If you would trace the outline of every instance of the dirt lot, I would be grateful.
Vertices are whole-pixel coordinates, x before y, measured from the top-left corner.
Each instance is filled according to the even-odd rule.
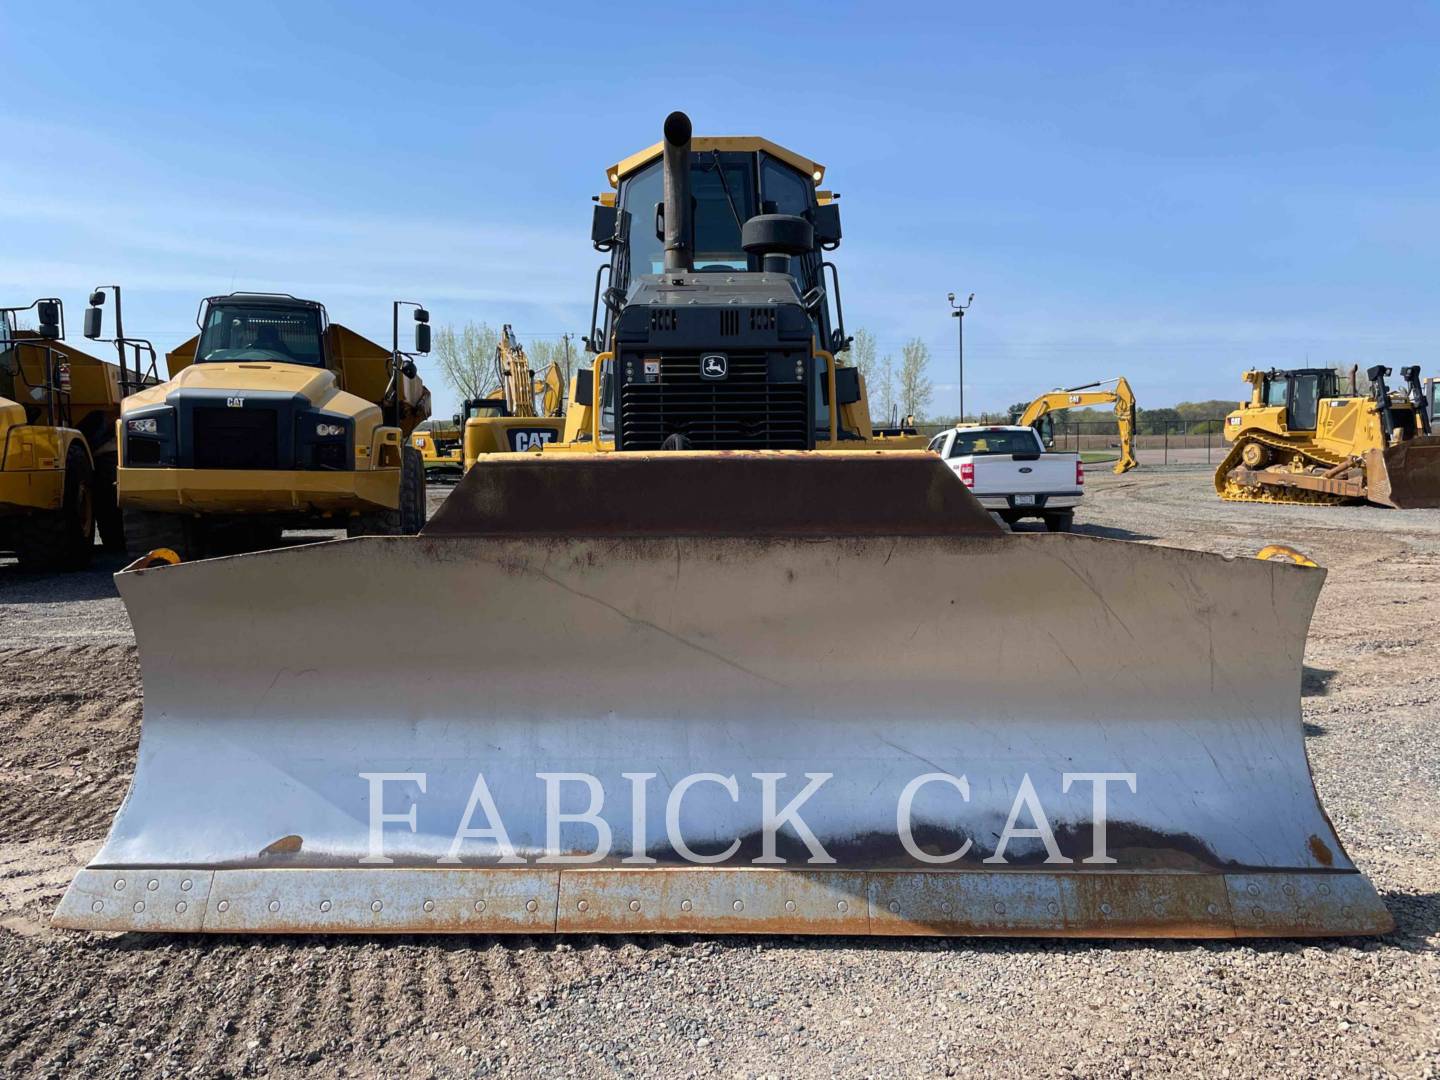
[[[1386,940],[1236,944],[612,938],[270,939],[78,934],[51,930],[46,922],[71,874],[97,846],[129,782],[141,712],[137,660],[127,621],[108,577],[115,560],[86,575],[35,578],[0,563],[0,1075],[654,1075],[1208,1075],[1434,1075],[1440,1071],[1440,763],[1436,702],[1440,697],[1440,511],[1282,508],[1221,504],[1211,494],[1207,469],[1181,466],[1114,477],[1094,468],[1080,526],[1092,534],[1248,555],[1267,542],[1292,543],[1330,569],[1307,652],[1304,709],[1309,750],[1322,797],[1350,853],[1380,889],[1399,926]]]

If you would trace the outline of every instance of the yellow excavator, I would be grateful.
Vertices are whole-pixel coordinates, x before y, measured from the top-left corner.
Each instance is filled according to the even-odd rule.
[[[0,550],[14,551],[22,568],[38,570],[79,569],[91,563],[97,526],[106,549],[122,549],[124,538],[116,498],[117,455],[115,425],[124,396],[155,383],[152,349],[150,372],[142,372],[138,352],[135,366],[110,364],[64,342],[64,314],[62,301],[49,297],[21,307],[0,308]],[[19,329],[17,317],[33,311],[37,318],[36,330]]]
[[[1070,388],[1059,388],[1039,396],[1028,405],[1016,423],[1035,428],[1047,446],[1054,443],[1054,413],[1062,409],[1112,404],[1119,437],[1120,455],[1113,468],[1114,473],[1121,474],[1137,467],[1134,449],[1136,403],[1130,384],[1123,376],[1112,380],[1104,380]]]
[[[117,576],[141,651],[146,706],[134,781],[104,846],[72,882],[53,921],[58,927],[227,933],[772,933],[1214,938],[1382,934],[1394,925],[1377,893],[1348,858],[1316,795],[1306,760],[1298,692],[1305,635],[1324,570],[1072,534],[1005,534],[936,455],[880,449],[843,418],[862,388],[834,359],[846,343],[837,319],[839,215],[818,163],[758,137],[692,137],[688,116],[671,113],[661,143],[616,165],[594,221],[611,276],[599,333],[588,435],[607,452],[495,454],[468,471],[418,537],[378,536],[134,570]],[[385,633],[397,605],[447,628],[440,636]]]
[[[564,429],[563,371],[554,361],[539,375],[530,368],[528,357],[509,324],[504,324],[496,350],[497,390],[487,398],[465,400],[464,412],[455,419],[464,427],[463,446],[464,468],[469,469],[481,455],[538,450],[559,437]]]
[[[1432,434],[1430,403],[1416,365],[1400,369],[1405,389],[1392,392],[1386,381],[1393,369],[1380,364],[1368,368],[1369,394],[1358,392],[1358,367],[1352,367],[1344,387],[1336,370],[1328,368],[1249,370],[1243,376],[1251,386],[1251,397],[1225,418],[1224,437],[1231,447],[1215,472],[1214,485],[1221,498],[1233,501],[1323,504],[1367,503],[1399,509],[1440,507],[1440,438]]]

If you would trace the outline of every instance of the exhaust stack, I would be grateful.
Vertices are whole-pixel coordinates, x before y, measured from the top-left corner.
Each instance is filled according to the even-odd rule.
[[[664,125],[663,153],[664,201],[664,272],[690,273],[693,269],[691,239],[693,235],[692,206],[690,175],[690,153],[692,125],[688,115],[676,110],[666,118]]]

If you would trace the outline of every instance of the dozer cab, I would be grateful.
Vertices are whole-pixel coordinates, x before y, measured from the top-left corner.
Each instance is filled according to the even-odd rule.
[[[1122,376],[1112,380],[1103,380],[1070,388],[1059,388],[1040,395],[1029,404],[1015,422],[1035,429],[1047,447],[1054,444],[1054,413],[1062,409],[1100,405],[1113,405],[1121,452],[1112,470],[1117,476],[1137,467],[1134,449],[1134,435],[1137,409],[1134,394],[1127,379]]]
[[[80,569],[91,562],[97,528],[106,549],[123,549],[124,540],[116,496],[117,456],[115,425],[124,395],[156,382],[152,371],[143,374],[138,359],[133,371],[124,363],[117,367],[64,342],[64,312],[61,300],[50,297],[22,307],[0,308],[0,549],[14,551],[25,569]],[[35,312],[36,330],[19,329],[17,316]]]
[[[819,267],[818,237],[836,237],[835,218],[800,197],[820,169],[759,139],[696,140],[680,113],[668,117],[648,195],[615,208],[643,228],[597,356],[616,390],[593,398],[589,435],[608,450],[495,454],[470,469],[419,537],[366,537],[121,573],[118,584],[139,639],[146,705],[135,778],[103,848],[75,878],[54,919],[59,927],[214,932],[663,932],[1215,937],[1383,933],[1393,925],[1377,894],[1347,857],[1319,803],[1306,762],[1299,704],[1301,656],[1323,569],[1063,534],[1005,534],[937,456],[840,439],[842,392],[819,284],[787,271],[795,258]],[[441,637],[334,633],[394,607],[396,599],[448,628]],[[788,170],[796,201],[767,208],[744,183],[744,161]],[[742,168],[708,177],[715,199],[688,194],[693,167],[727,170],[733,152]],[[664,248],[648,242],[658,201]]]
[[[1326,367],[1245,372],[1252,389],[1251,399],[1227,416],[1223,435],[1231,448],[1215,472],[1215,489],[1222,498],[1234,501],[1324,504],[1367,503],[1394,508],[1440,507],[1440,438],[1432,434],[1429,402],[1416,365],[1401,368],[1404,391],[1392,391],[1386,381],[1393,369],[1379,364],[1366,370],[1371,392],[1361,395],[1356,388],[1356,367],[1351,369],[1347,387],[1342,387],[1337,372]]]
[[[394,340],[389,350],[328,319],[323,304],[285,294],[235,293],[203,300],[196,320],[201,332],[167,355],[170,380],[127,398],[118,430],[122,448],[118,488],[129,548],[134,555],[167,548],[182,559],[275,546],[283,529],[346,529],[350,535],[417,532],[425,518],[425,474],[421,454],[404,441],[430,411],[430,394],[416,374],[413,356],[429,350],[429,313],[419,304],[397,301],[392,307]],[[415,321],[415,350],[400,349],[401,311],[411,311]],[[96,290],[86,328],[99,336],[104,293]]]

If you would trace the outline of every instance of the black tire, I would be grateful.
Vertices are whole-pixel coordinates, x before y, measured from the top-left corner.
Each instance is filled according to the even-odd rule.
[[[104,551],[125,552],[125,540],[122,515],[118,503],[118,456],[113,450],[97,453],[95,462],[96,522]]]
[[[95,506],[94,471],[85,447],[78,441],[71,444],[66,456],[63,502],[59,510],[32,513],[23,519],[17,525],[16,554],[22,569],[38,571],[75,570],[86,568],[93,558],[95,535]]]
[[[371,535],[413,535],[419,532],[426,520],[427,506],[426,480],[423,459],[419,451],[409,447],[403,447],[400,474],[399,509],[358,514],[347,523],[347,535],[351,537]]]
[[[1044,522],[1048,532],[1071,532],[1073,525],[1073,511],[1044,514]]]
[[[400,493],[400,532],[404,535],[417,535],[424,526],[427,515],[427,480],[422,456],[419,451],[405,446],[402,451],[402,459]]]
[[[184,562],[203,557],[202,531],[197,521],[192,516],[123,508],[124,531],[127,553],[132,558],[139,558],[156,549],[169,548]]]

